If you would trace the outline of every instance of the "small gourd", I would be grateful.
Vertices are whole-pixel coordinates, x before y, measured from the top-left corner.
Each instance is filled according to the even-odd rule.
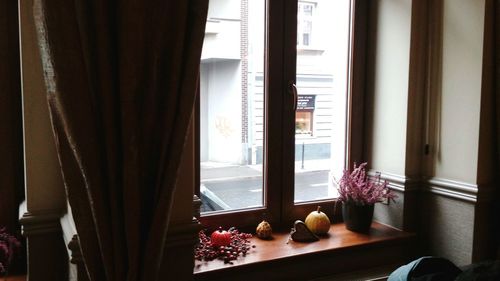
[[[260,223],[259,223],[256,229],[256,236],[262,239],[270,239],[272,235],[272,230],[271,225],[266,221],[264,220]]]
[[[305,221],[305,225],[315,234],[322,235],[328,233],[328,232],[330,228],[330,221],[327,215],[324,213],[320,211],[320,206],[318,206],[317,210],[312,212],[306,217]]]

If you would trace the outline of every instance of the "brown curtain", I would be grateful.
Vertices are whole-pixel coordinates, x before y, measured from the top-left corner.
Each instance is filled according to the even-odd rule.
[[[500,0],[486,0],[485,5],[485,25],[484,34],[483,65],[482,94],[484,98],[482,106],[482,117],[487,118],[488,129],[491,133],[492,138],[491,143],[491,149],[492,155],[491,160],[491,168],[490,172],[492,176],[493,191],[492,196],[493,203],[489,209],[487,221],[489,227],[493,232],[491,235],[493,244],[489,249],[492,257],[496,256],[500,261],[500,217],[497,215],[500,214],[500,117]]]
[[[23,152],[22,119],[19,46],[18,21],[18,10],[17,1],[5,0],[0,0],[0,155],[2,159],[0,163],[0,227],[5,227],[8,232],[14,234],[22,241],[20,226],[18,222],[18,208],[24,197]],[[9,271],[13,273],[25,272],[25,253],[23,249],[10,266]]]
[[[496,180],[496,184],[495,188],[496,192],[496,205],[495,216],[497,220],[497,229],[496,233],[497,245],[497,258],[500,259],[500,217],[497,215],[500,214],[500,178],[499,180],[500,172],[500,0],[494,0],[494,6],[492,7],[493,13],[493,23],[492,38],[494,42],[493,47],[494,68],[493,70],[494,76],[492,84],[495,98],[496,128],[496,161],[495,170],[493,174]]]
[[[493,141],[493,152],[495,155],[493,158],[492,171],[494,187],[494,194],[495,198],[490,218],[494,221],[494,231],[493,235],[497,250],[496,258],[500,259],[500,219],[498,215],[500,212],[500,123],[500,0],[486,0],[485,30],[484,39],[485,44],[483,58],[483,89],[487,89],[487,94],[491,94],[492,121]]]
[[[487,0],[485,7],[486,12],[485,17],[484,45],[483,62],[483,89],[488,101],[486,112],[491,112],[492,125],[490,129],[492,130],[493,142],[492,152],[494,154],[491,173],[493,176],[494,189],[493,196],[495,196],[493,206],[490,212],[490,218],[494,225],[494,231],[493,235],[497,250],[496,256],[500,260],[500,217],[497,215],[500,214],[500,121],[500,0]]]
[[[84,0],[64,1],[34,0],[34,13],[47,90],[47,96],[58,152],[69,199],[72,209],[88,274],[91,280],[159,280],[158,273],[162,258],[177,173],[195,98],[201,52],[208,4],[208,0],[140,0],[118,1]]]
[[[18,215],[18,210],[19,204],[23,198],[24,189],[23,178],[22,123],[19,57],[18,16],[17,1],[5,0],[0,0],[0,154],[2,158],[0,162],[0,227],[6,227],[9,232],[14,233],[19,232]]]

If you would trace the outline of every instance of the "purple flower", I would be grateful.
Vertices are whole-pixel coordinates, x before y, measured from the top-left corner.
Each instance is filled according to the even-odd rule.
[[[386,200],[394,200],[396,196],[388,187],[388,181],[381,181],[380,174],[379,172],[373,177],[368,177],[365,168],[367,164],[366,162],[358,166],[354,163],[354,168],[352,172],[348,169],[344,170],[341,179],[337,182],[337,187],[339,194],[339,201],[344,202],[352,202],[358,205],[371,205]]]

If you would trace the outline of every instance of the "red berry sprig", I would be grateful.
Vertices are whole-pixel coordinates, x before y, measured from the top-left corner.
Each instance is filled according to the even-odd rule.
[[[209,261],[217,259],[222,260],[226,263],[232,264],[232,261],[237,259],[240,255],[245,257],[250,249],[255,247],[255,245],[251,246],[250,243],[250,238],[252,238],[252,235],[248,233],[239,232],[236,228],[232,227],[228,231],[231,235],[231,241],[229,245],[225,246],[217,246],[212,244],[210,237],[206,235],[204,231],[199,231],[199,243],[195,249],[195,259],[202,261],[202,260]]]

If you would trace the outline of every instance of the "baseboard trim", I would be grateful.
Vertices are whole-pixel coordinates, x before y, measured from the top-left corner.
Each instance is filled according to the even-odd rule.
[[[413,178],[397,174],[380,172],[380,176],[382,180],[387,180],[389,189],[395,190],[401,192],[412,192],[418,190],[418,185],[421,181],[418,179]],[[375,176],[378,172],[374,170],[370,170],[368,173],[369,176]]]
[[[421,190],[450,198],[464,201],[474,203],[478,201],[479,190],[484,195],[491,193],[491,188],[485,185],[481,185],[447,179],[434,177],[435,178],[423,179],[413,178],[401,175],[389,173],[380,173],[381,179],[389,182],[388,187],[393,190],[405,193]],[[374,176],[376,171],[370,170],[367,175]],[[488,196],[481,196],[484,198],[488,199]]]
[[[425,188],[428,192],[451,198],[473,203],[477,203],[477,198],[479,187],[477,184],[473,184],[469,183],[446,179],[440,178],[431,178],[425,182]]]

